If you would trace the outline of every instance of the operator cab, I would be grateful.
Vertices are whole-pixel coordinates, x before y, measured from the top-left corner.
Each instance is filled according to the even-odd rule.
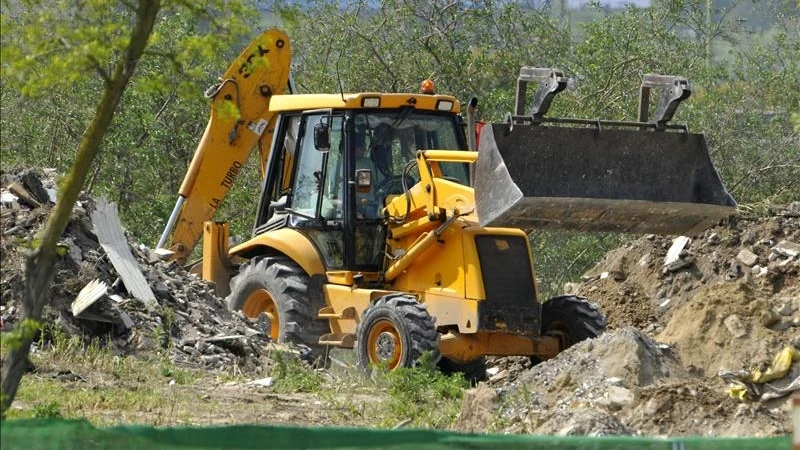
[[[322,256],[327,270],[381,271],[384,260],[386,224],[382,213],[387,200],[403,194],[419,180],[415,157],[417,150],[438,149],[466,149],[466,142],[458,115],[451,111],[423,110],[409,105],[391,108],[347,109],[320,109],[304,112],[288,111],[279,115],[271,155],[266,174],[254,234],[285,227],[295,228],[308,236]],[[469,173],[466,163],[442,164],[444,177],[467,186]]]

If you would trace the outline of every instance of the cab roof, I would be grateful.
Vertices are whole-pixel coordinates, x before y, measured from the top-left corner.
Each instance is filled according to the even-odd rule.
[[[364,93],[276,95],[271,97],[269,109],[276,112],[283,111],[301,111],[319,109],[357,109],[366,108],[391,109],[406,106],[412,106],[420,110],[460,112],[460,102],[454,97],[446,95],[435,95],[404,93],[386,93],[366,92]],[[380,106],[374,107],[364,103],[365,99],[376,99],[380,99]],[[452,106],[446,109],[449,101]]]

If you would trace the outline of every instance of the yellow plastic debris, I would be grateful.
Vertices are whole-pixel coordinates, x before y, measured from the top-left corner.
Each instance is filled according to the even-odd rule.
[[[730,397],[743,401],[747,399],[756,400],[760,398],[773,398],[785,395],[791,391],[797,389],[798,380],[791,381],[785,386],[773,386],[767,383],[785,378],[791,371],[793,362],[800,361],[800,349],[791,345],[785,347],[777,353],[765,370],[759,367],[750,370],[735,372],[724,370],[719,374],[728,384],[726,392]]]
[[[748,392],[748,390],[746,386],[742,384],[731,384],[729,388],[725,391],[731,398],[739,399],[737,400],[744,401],[745,397]]]
[[[778,353],[774,358],[767,369],[763,372],[757,368],[752,371],[748,381],[756,383],[764,383],[783,378],[789,371],[794,360],[800,361],[800,350],[792,346],[787,346]]]

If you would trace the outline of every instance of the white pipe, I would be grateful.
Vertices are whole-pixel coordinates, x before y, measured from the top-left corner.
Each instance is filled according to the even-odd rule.
[[[183,204],[186,198],[180,195],[173,210],[170,216],[167,224],[164,230],[156,247],[156,249],[164,248],[166,241],[174,226]]]

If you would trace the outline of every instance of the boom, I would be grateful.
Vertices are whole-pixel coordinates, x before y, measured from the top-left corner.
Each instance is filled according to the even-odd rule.
[[[290,73],[291,50],[288,37],[281,31],[273,29],[265,32],[255,39],[234,61],[222,77],[220,83],[210,88],[205,95],[212,99],[210,119],[180,188],[178,199],[156,249],[176,260],[184,260],[194,248],[203,232],[203,223],[211,219],[227,194],[241,169],[257,145],[260,152],[260,168],[262,175],[268,158],[274,129],[274,114],[269,108],[271,95],[283,93],[289,83]]]

